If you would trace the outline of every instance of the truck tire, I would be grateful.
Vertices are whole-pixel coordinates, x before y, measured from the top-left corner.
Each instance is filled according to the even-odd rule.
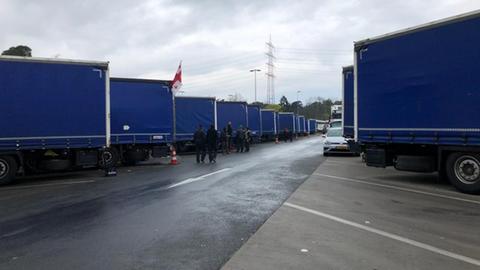
[[[100,151],[99,156],[99,162],[98,160],[99,167],[103,169],[108,168],[114,167],[118,163],[119,159],[119,153],[117,149],[115,148],[107,148]]]
[[[0,185],[3,185],[8,184],[14,181],[16,173],[18,169],[18,165],[16,161],[13,157],[9,156],[0,156]]]
[[[448,178],[451,184],[459,190],[465,193],[476,194],[480,193],[480,155],[472,153],[453,153],[448,156],[446,163],[446,170]]]

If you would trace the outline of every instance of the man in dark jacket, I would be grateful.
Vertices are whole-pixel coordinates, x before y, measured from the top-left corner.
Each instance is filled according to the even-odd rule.
[[[203,164],[206,154],[205,146],[206,142],[206,136],[204,131],[201,125],[200,125],[197,130],[194,134],[194,142],[196,150],[196,162],[198,163],[202,162]]]
[[[209,161],[211,163],[216,163],[217,147],[218,135],[217,131],[214,126],[212,124],[207,132],[207,145],[208,149]]]
[[[245,132],[242,126],[241,126],[237,129],[236,134],[236,147],[237,153],[243,152],[244,151],[245,139]]]
[[[227,133],[226,128],[223,128],[222,133],[221,131],[220,137],[222,148],[222,152],[223,154],[227,154]]]
[[[290,136],[290,132],[289,132],[288,128],[285,128],[283,134],[284,143],[285,142],[287,142]]]
[[[245,152],[249,152],[250,148],[250,144],[252,141],[252,137],[251,130],[247,127],[245,130]]]
[[[226,144],[227,149],[227,152],[225,153],[229,154],[231,149],[232,134],[233,134],[232,126],[231,122],[228,122],[226,129],[227,141],[227,146]]]

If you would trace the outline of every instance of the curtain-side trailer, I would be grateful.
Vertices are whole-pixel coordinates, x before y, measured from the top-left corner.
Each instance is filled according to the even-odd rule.
[[[342,115],[343,119],[342,120],[343,136],[347,138],[354,138],[354,81],[353,66],[347,66],[342,68],[342,94],[343,104],[342,108],[343,110]]]
[[[248,123],[247,127],[251,130],[251,135],[254,141],[257,142],[259,141],[262,135],[262,130],[261,111],[261,107],[258,105],[248,105],[247,107],[248,119]]]
[[[112,148],[117,156],[116,158],[127,164],[134,164],[140,161],[148,160],[151,156],[156,157],[166,156],[170,145],[173,139],[173,102],[171,88],[170,90],[171,81],[143,79],[119,78],[111,78],[111,132]]]
[[[187,146],[193,144],[193,136],[195,132],[200,125],[204,128],[205,132],[212,125],[221,132],[221,128],[217,128],[217,105],[215,97],[196,97],[176,96],[175,99],[176,133],[175,139],[178,149],[185,150]]]
[[[12,182],[19,173],[68,170],[75,167],[96,166],[102,164],[104,152],[109,153],[110,142],[110,87],[108,62],[82,61],[75,60],[0,56],[0,114],[5,118],[0,124],[0,185]]]
[[[261,109],[262,132],[262,138],[265,140],[273,140],[277,134],[277,120],[276,113],[274,110],[266,109]]]
[[[480,62],[480,11],[470,13],[453,17],[386,35],[355,42],[354,92],[355,116],[355,138],[365,149],[367,165],[381,167],[392,166],[400,170],[426,172],[439,171],[441,175],[445,175],[454,186],[461,191],[469,193],[480,193],[480,78],[477,67]]]

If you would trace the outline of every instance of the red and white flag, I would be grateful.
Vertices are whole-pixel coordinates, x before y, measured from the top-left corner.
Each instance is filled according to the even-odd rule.
[[[179,66],[172,82],[172,86],[171,86],[173,94],[175,95],[178,92],[182,86],[182,66],[181,68],[182,62],[180,62]]]

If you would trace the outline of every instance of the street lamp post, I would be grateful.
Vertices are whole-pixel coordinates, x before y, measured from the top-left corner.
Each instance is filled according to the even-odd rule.
[[[259,69],[251,69],[250,72],[254,72],[254,84],[255,98],[255,102],[257,102],[257,84],[256,73],[262,71]]]
[[[300,103],[299,96],[301,92],[299,89],[297,92],[297,107],[296,105],[297,109],[296,107],[297,113],[298,115],[299,112],[299,105],[300,105],[299,101]]]

